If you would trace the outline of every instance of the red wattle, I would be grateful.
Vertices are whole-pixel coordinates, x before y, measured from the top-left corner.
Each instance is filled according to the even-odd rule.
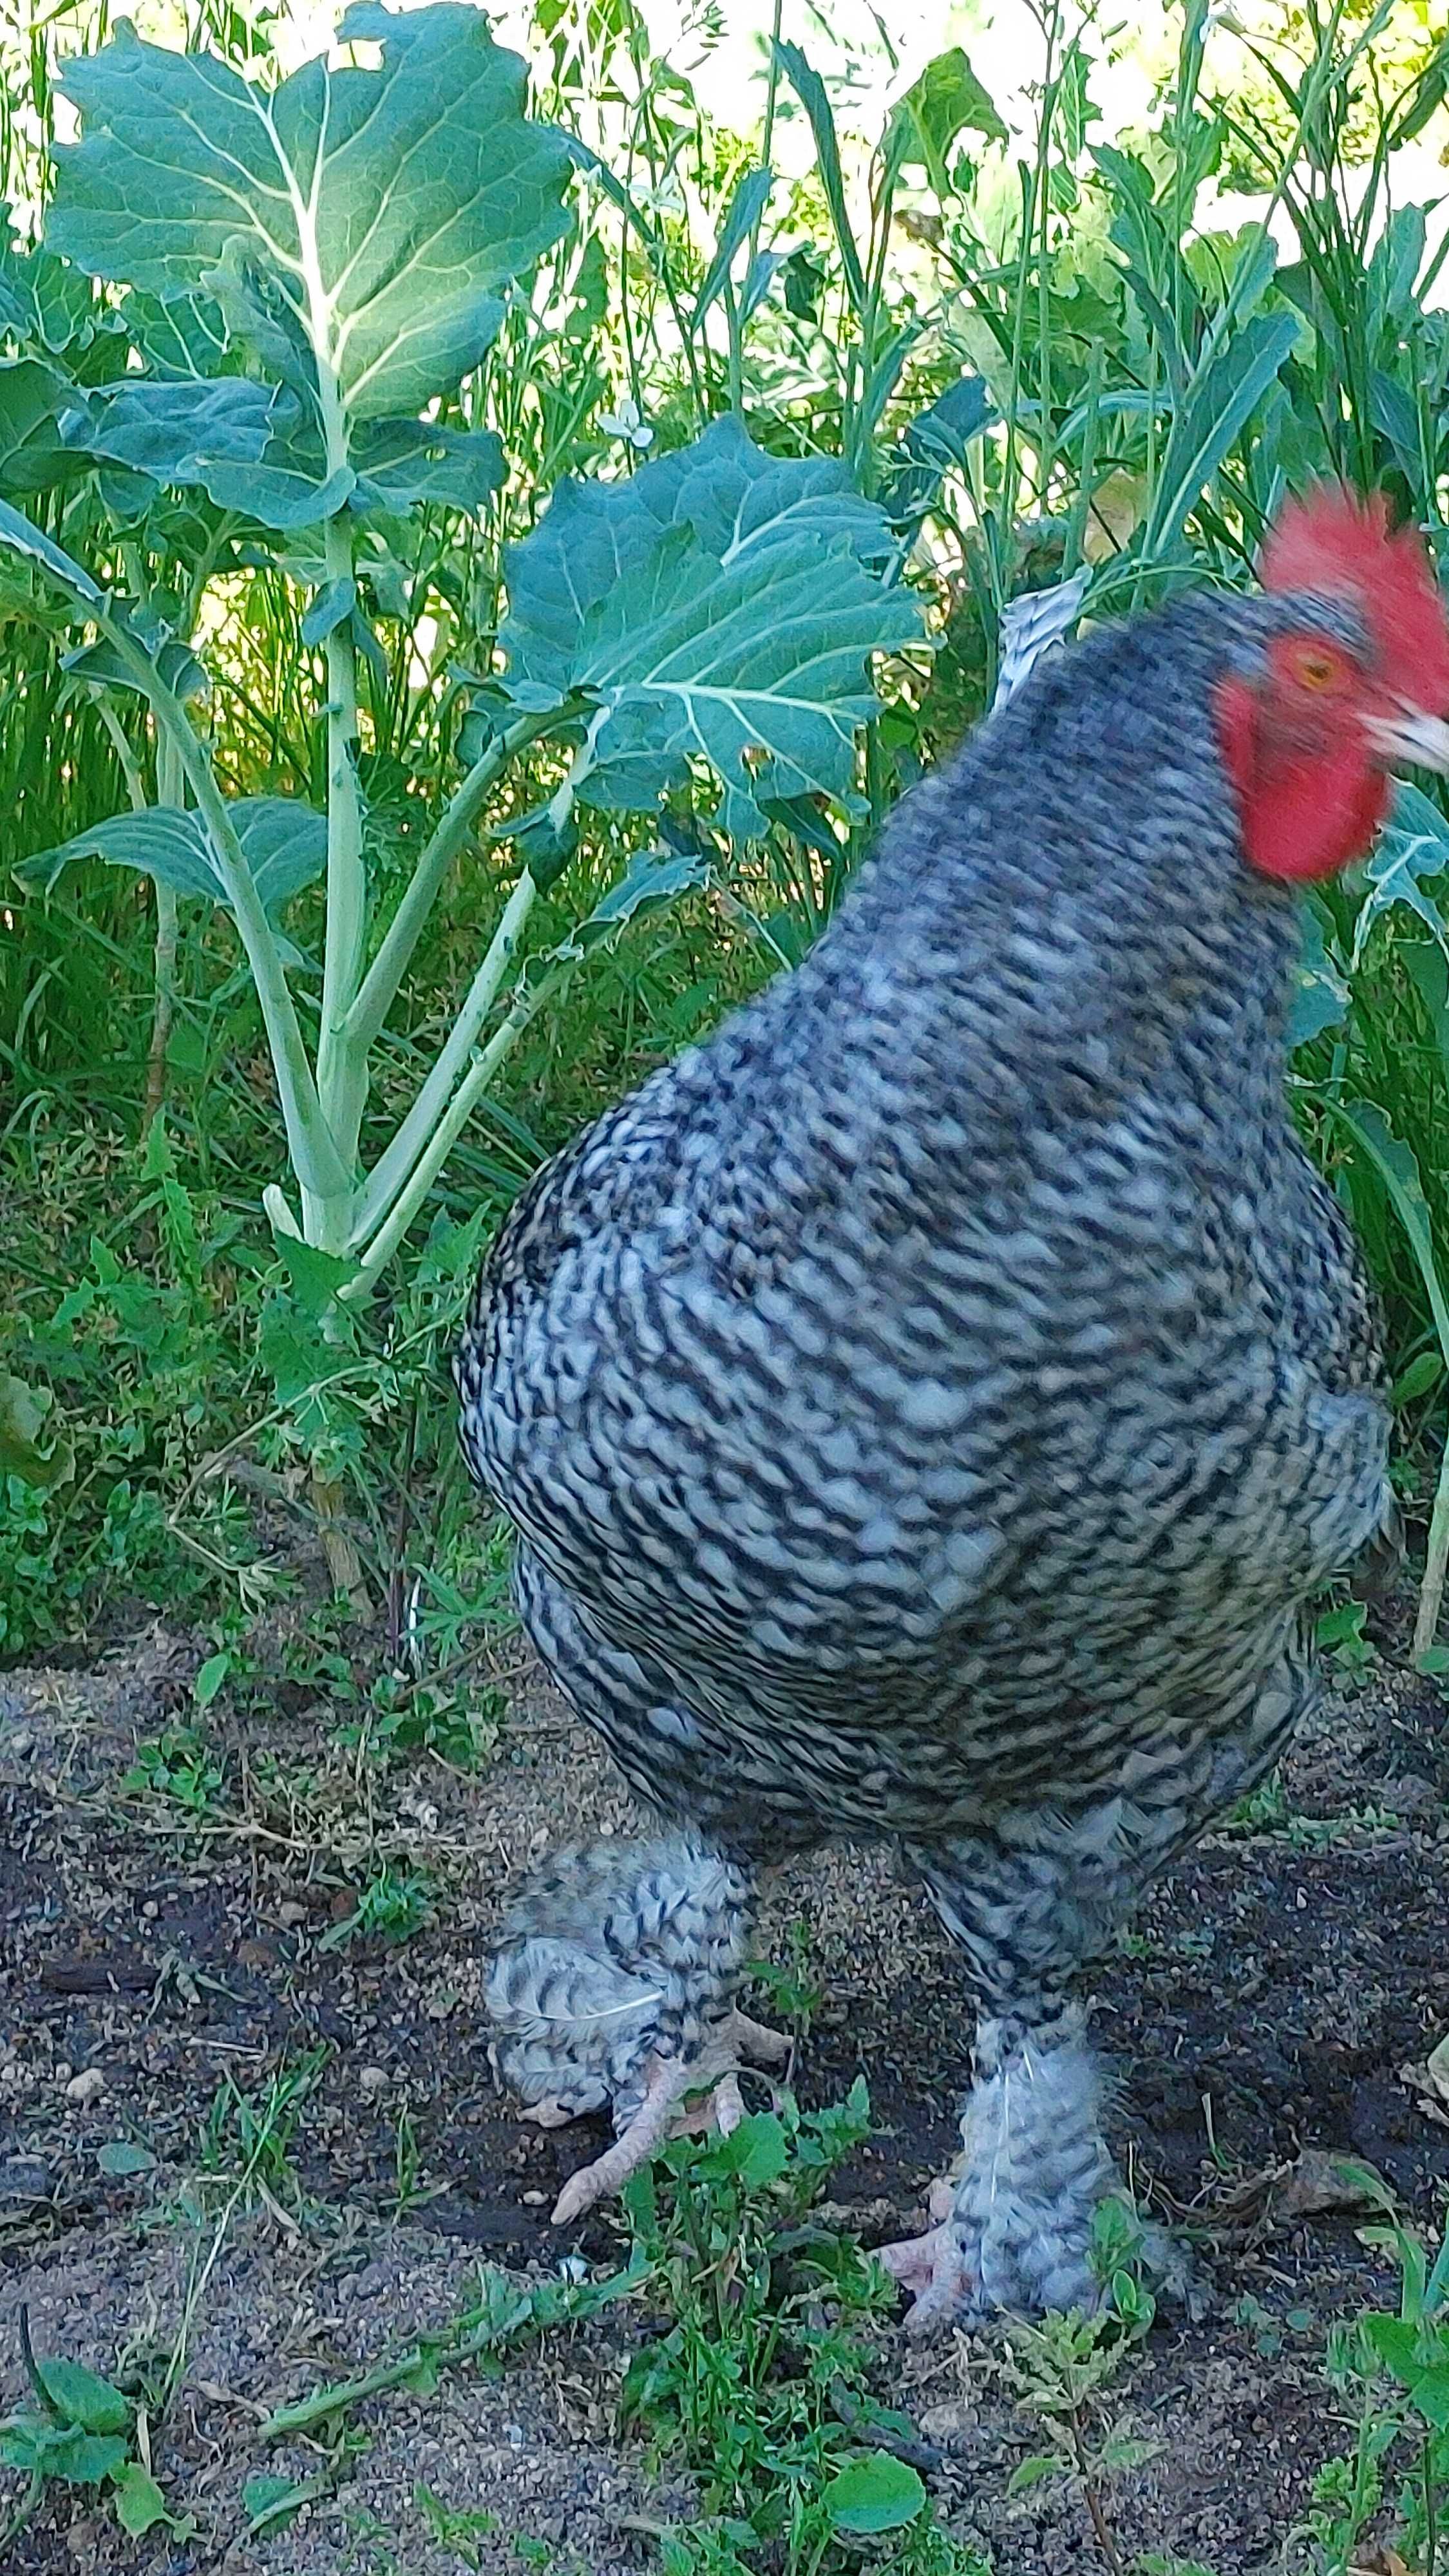
[[[1392,787],[1386,775],[1370,763],[1350,722],[1334,751],[1314,754],[1292,753],[1264,741],[1255,695],[1247,685],[1235,679],[1224,682],[1217,692],[1215,714],[1224,766],[1237,798],[1244,851],[1251,865],[1263,874],[1279,880],[1302,881],[1333,875],[1366,852],[1388,810]]]
[[[1333,875],[1366,852],[1387,811],[1391,792],[1388,778],[1356,756],[1334,760],[1295,760],[1256,780],[1243,811],[1243,843],[1251,864],[1265,875],[1294,882]]]

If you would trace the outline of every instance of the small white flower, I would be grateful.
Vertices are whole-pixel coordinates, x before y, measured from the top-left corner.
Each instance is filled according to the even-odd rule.
[[[654,431],[645,423],[635,402],[627,396],[621,399],[616,409],[599,415],[597,425],[604,434],[619,439],[637,451],[646,451],[653,441]]]

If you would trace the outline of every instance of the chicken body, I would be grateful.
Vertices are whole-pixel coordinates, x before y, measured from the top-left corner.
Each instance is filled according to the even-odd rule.
[[[1140,1884],[1270,1765],[1312,1690],[1303,1608],[1387,1518],[1386,1427],[1369,1302],[1346,1223],[1297,1144],[1283,1098],[1285,1012],[1298,941],[1292,893],[1245,867],[1211,716],[1214,685],[1255,663],[1288,619],[1342,636],[1346,609],[1199,595],[1053,660],[897,811],[833,924],[799,969],[595,1124],[523,1196],[483,1273],[459,1364],[466,1454],[520,1529],[520,1603],[538,1649],[642,1796],[743,1873],[832,1836],[893,1838],[961,1947],[978,2017],[963,2174],[920,2266],[901,2260],[929,2315],[1060,2305],[1083,2293],[1091,2211],[1113,2180],[1070,1974],[1108,1940]],[[549,1935],[546,1903],[515,1926],[514,1960]],[[688,2059],[689,2037],[660,2024],[660,2058]]]

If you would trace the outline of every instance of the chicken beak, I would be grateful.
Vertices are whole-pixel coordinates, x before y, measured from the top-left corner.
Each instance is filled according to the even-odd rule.
[[[1388,766],[1409,765],[1449,775],[1449,722],[1402,703],[1391,716],[1376,716],[1365,719],[1365,729],[1373,749]]]

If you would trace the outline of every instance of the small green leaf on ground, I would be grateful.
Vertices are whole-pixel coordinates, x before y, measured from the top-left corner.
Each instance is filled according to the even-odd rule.
[[[117,2478],[112,2501],[117,2518],[124,2530],[133,2536],[140,2536],[158,2524],[171,2524],[173,2520],[162,2493],[153,2476],[138,2462],[130,2460]]]
[[[158,2159],[150,2149],[136,2142],[122,2139],[108,2142],[97,2151],[97,2161],[100,2171],[113,2178],[129,2178],[155,2169]]]
[[[0,1476],[13,1475],[30,1486],[42,1489],[66,1480],[73,1473],[73,1453],[68,1443],[59,1440],[43,1447],[41,1439],[52,1400],[48,1391],[37,1392],[12,1375],[0,1371]]]
[[[90,2435],[129,2432],[133,2413],[128,2402],[110,2382],[85,2366],[63,2357],[36,2360],[36,2373],[45,2396],[61,2417]]]
[[[850,2461],[830,2482],[823,2499],[836,2530],[867,2537],[900,2528],[915,2520],[926,2509],[927,2497],[923,2481],[914,2467],[885,2453],[876,2452]]]
[[[283,2475],[259,2473],[247,2479],[242,2489],[242,2505],[248,2516],[247,2533],[248,2538],[283,2528],[317,2489],[317,2481],[297,2482]]]

